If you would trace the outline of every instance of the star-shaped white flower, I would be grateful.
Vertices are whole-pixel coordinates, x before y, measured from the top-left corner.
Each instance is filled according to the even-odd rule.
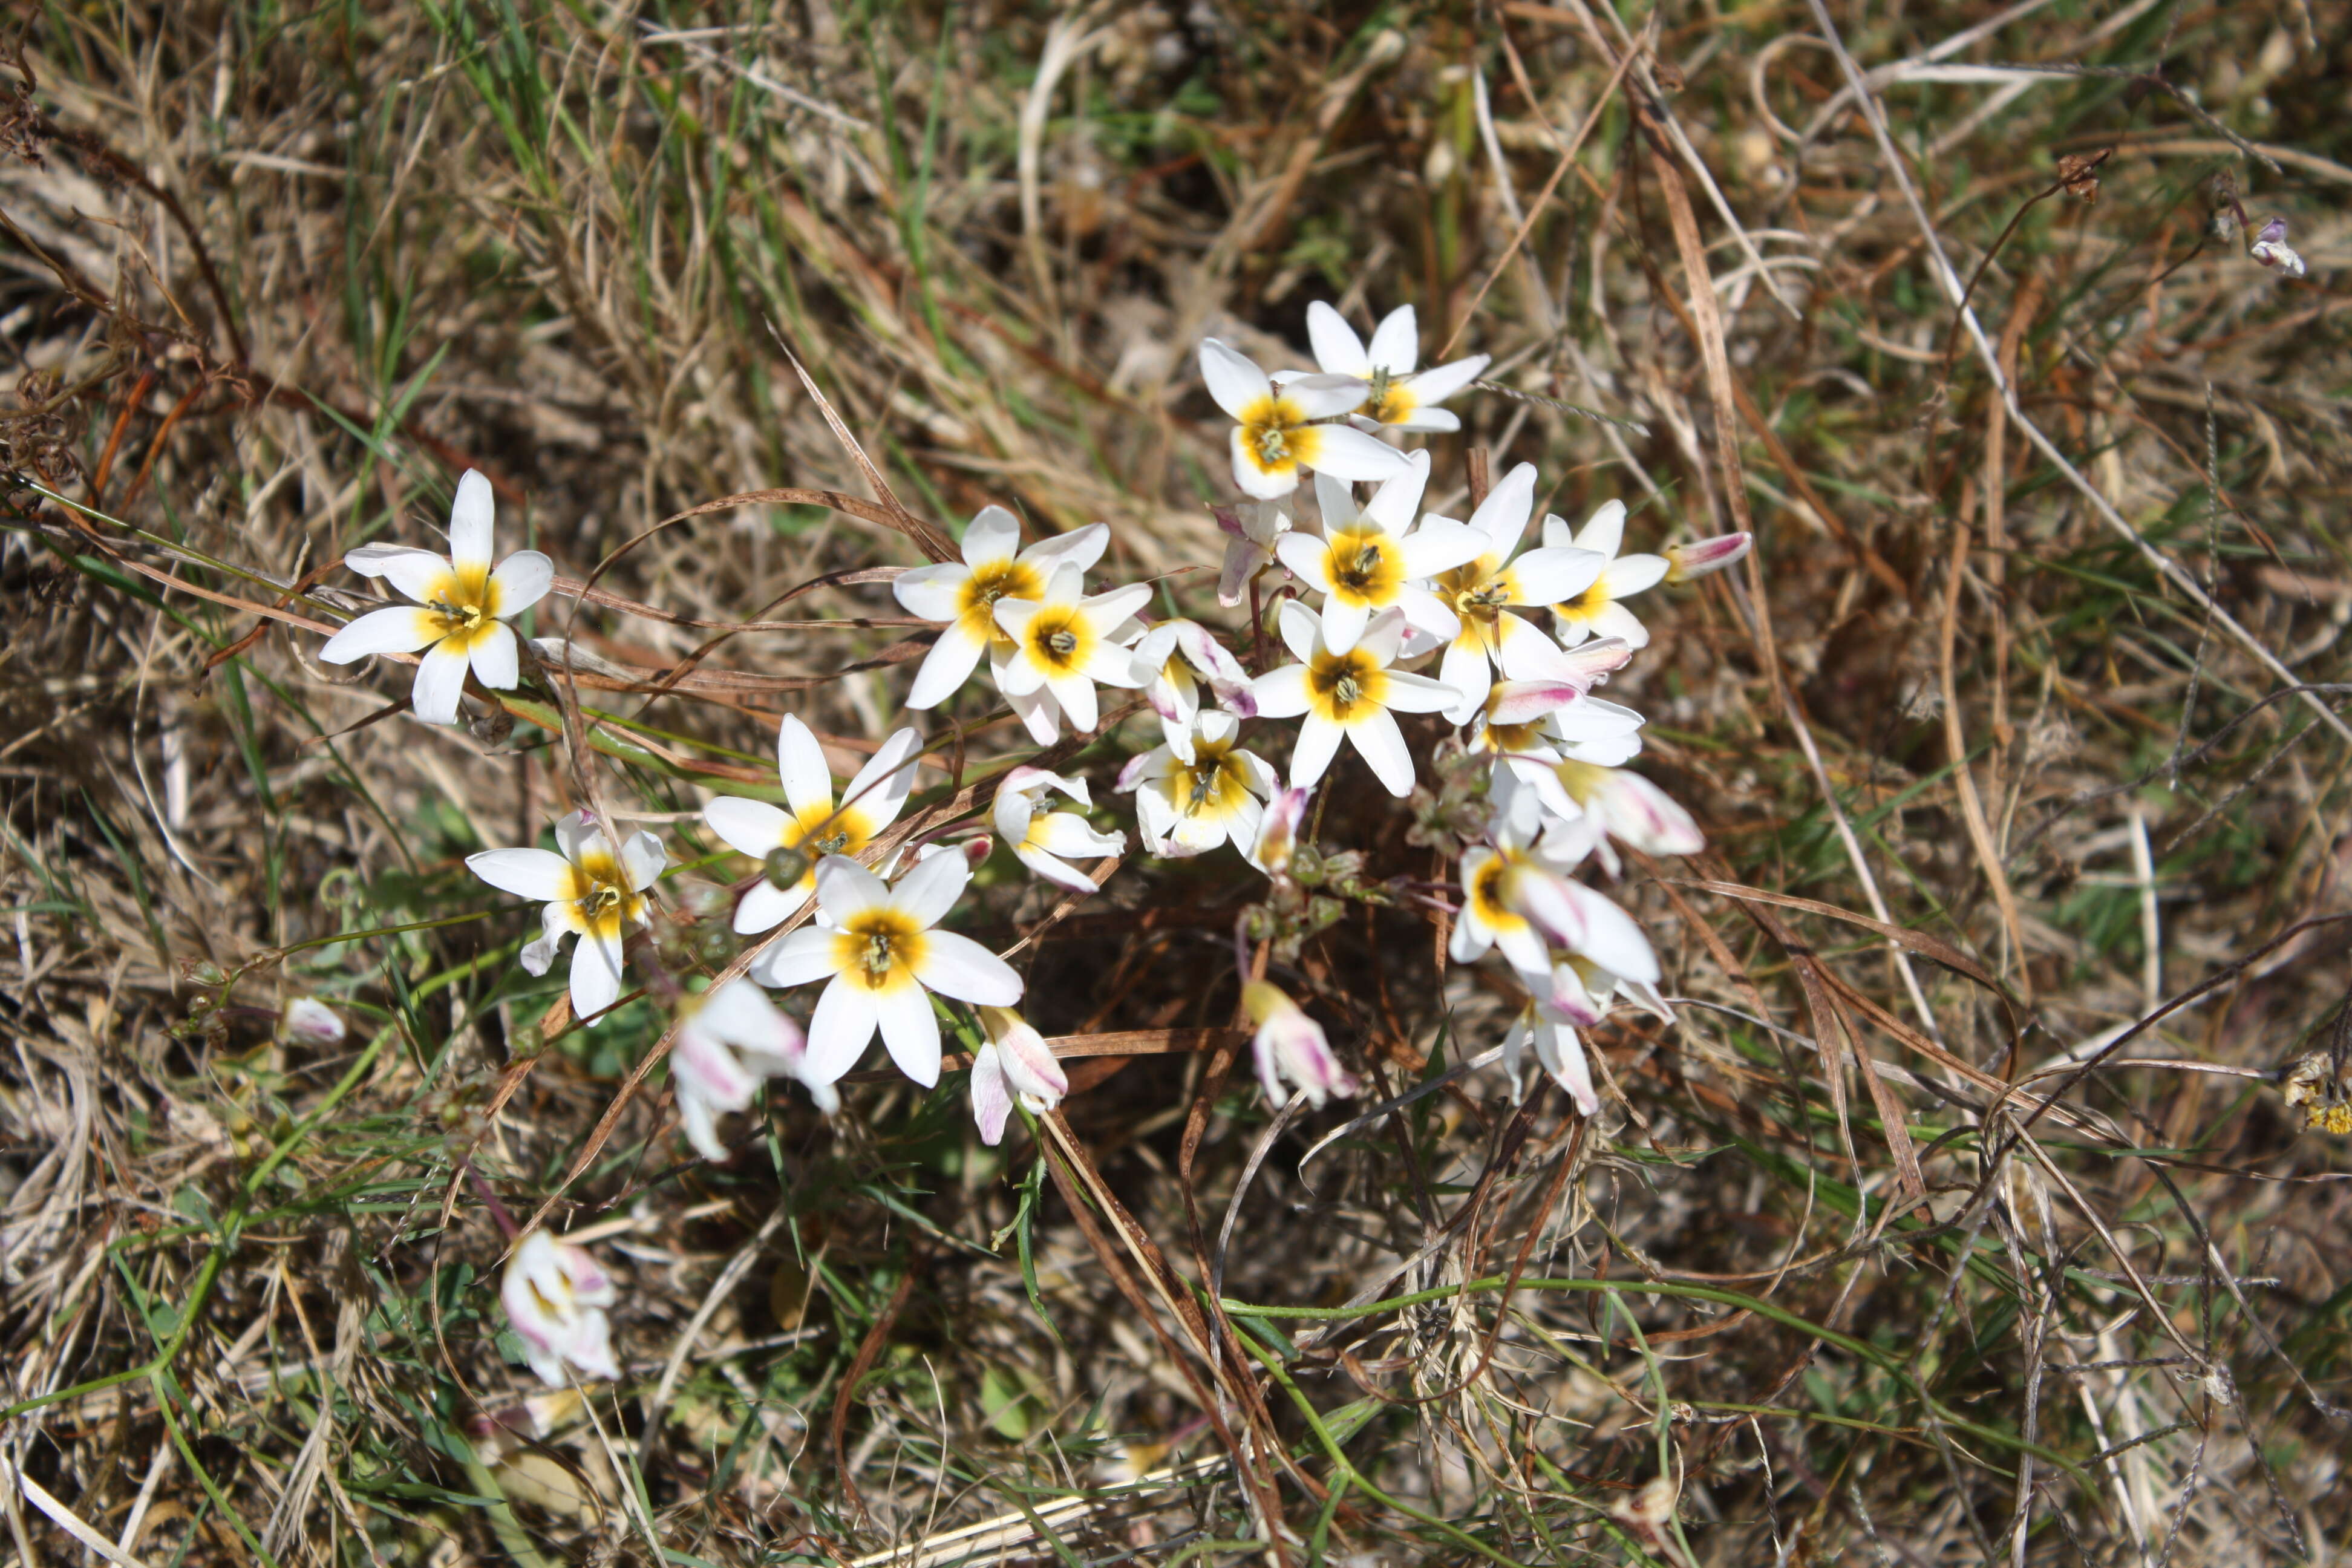
[[[803,1032],[750,981],[737,978],[680,1003],[682,1015],[669,1062],[684,1132],[696,1150],[712,1163],[725,1163],[729,1152],[716,1133],[717,1117],[749,1109],[759,1082],[767,1078],[792,1078],[808,1084],[817,1106],[829,1116],[839,1108],[839,1097],[829,1082],[810,1081]]]
[[[1532,797],[1515,797],[1507,790],[1496,814],[1489,842],[1465,849],[1458,867],[1464,899],[1450,938],[1449,954],[1456,963],[1473,963],[1491,947],[1496,947],[1521,975],[1546,976],[1552,963],[1547,939],[1553,933],[1576,928],[1580,923],[1575,896],[1565,874],[1535,851],[1542,822]]]
[[[1435,405],[1472,384],[1487,367],[1491,357],[1482,353],[1416,373],[1418,344],[1416,310],[1410,304],[1398,307],[1379,323],[1368,346],[1333,306],[1318,300],[1307,308],[1309,341],[1321,371],[1370,384],[1352,421],[1363,428],[1387,427],[1407,432],[1448,432],[1460,429],[1458,416]]]
[[[1018,521],[1004,508],[990,505],[974,517],[961,541],[962,563],[929,564],[902,573],[893,583],[895,595],[911,616],[948,624],[923,661],[906,703],[910,710],[932,709],[962,687],[992,644],[1004,641],[992,614],[998,602],[1006,598],[1040,599],[1055,567],[1067,563],[1083,574],[1097,562],[1109,542],[1108,525],[1097,523],[1020,549]]]
[[[1097,889],[1095,881],[1069,859],[1111,856],[1123,852],[1126,843],[1124,833],[1103,834],[1076,813],[1042,811],[1045,795],[1055,790],[1085,805],[1091,805],[1089,787],[1083,777],[1066,777],[1044,769],[1022,766],[1007,771],[993,798],[992,819],[995,830],[1024,865],[1041,878],[1075,890],[1091,893]]]
[[[747,891],[734,911],[732,929],[742,935],[771,930],[798,911],[815,890],[814,863],[827,854],[855,855],[897,818],[912,787],[920,739],[913,729],[894,732],[853,779],[837,805],[830,770],[818,740],[798,717],[787,714],[781,722],[778,743],[779,775],[791,810],[746,797],[719,796],[705,804],[703,816],[717,836],[740,853],[761,859],[779,848],[801,848],[812,868],[791,888],[780,888],[762,879]]]
[[[1160,720],[1166,743],[1187,755],[1193,716],[1201,710],[1196,673],[1207,681],[1219,704],[1242,718],[1256,714],[1249,674],[1207,628],[1187,619],[1170,619],[1151,627],[1131,651],[1136,678]]]
[[[1596,552],[1568,547],[1543,546],[1513,557],[1532,514],[1537,477],[1533,464],[1520,464],[1497,483],[1469,518],[1467,529],[1482,537],[1485,546],[1477,557],[1439,575],[1432,585],[1436,596],[1457,616],[1461,627],[1446,649],[1437,677],[1461,693],[1461,702],[1445,715],[1454,724],[1468,723],[1484,703],[1496,669],[1510,680],[1535,678],[1556,664],[1559,646],[1535,625],[1512,612],[1512,607],[1544,607],[1576,596],[1596,581],[1609,562]],[[1423,519],[1424,532],[1438,519]]]
[[[611,1350],[609,1323],[604,1310],[618,1300],[613,1279],[583,1247],[557,1241],[541,1230],[524,1235],[510,1255],[502,1276],[500,1300],[510,1325],[522,1342],[529,1365],[550,1387],[565,1388],[571,1384],[567,1364],[588,1379],[617,1380],[621,1374]]]
[[[1343,417],[1363,404],[1366,388],[1360,379],[1345,376],[1303,374],[1277,389],[1261,367],[1219,340],[1204,339],[1200,349],[1200,367],[1213,400],[1238,423],[1230,437],[1234,481],[1245,494],[1263,500],[1277,499],[1296,489],[1301,472],[1309,469],[1345,480],[1379,481],[1394,473],[1403,458],[1395,449],[1347,423],[1317,423]]]
[[[1259,756],[1236,745],[1240,720],[1231,712],[1212,709],[1195,714],[1181,754],[1171,742],[1134,757],[1122,770],[1117,788],[1136,793],[1137,821],[1147,849],[1162,858],[1183,858],[1204,853],[1229,840],[1246,857],[1254,854],[1261,828],[1265,801],[1280,788],[1272,769]]]
[[[1566,819],[1581,814],[1553,769],[1569,758],[1615,764],[1639,753],[1643,716],[1633,710],[1590,695],[1589,685],[1556,678],[1507,681],[1495,686],[1467,732],[1468,750],[1494,755],[1496,767],[1509,771],[1535,791],[1544,809]],[[1614,651],[1619,664],[1629,650],[1617,639],[1585,643],[1565,656],[1568,661],[1584,660],[1596,651]]]
[[[528,973],[545,974],[564,936],[579,935],[570,972],[569,991],[572,1012],[584,1026],[594,1022],[621,994],[625,941],[629,927],[648,923],[649,901],[644,896],[667,865],[666,850],[650,832],[633,833],[614,850],[613,839],[584,809],[560,818],[552,825],[561,853],[529,847],[491,850],[468,856],[467,865],[479,879],[502,890],[544,903],[542,937],[521,949],[520,961]]]
[[[964,855],[946,852],[919,860],[892,889],[855,861],[831,855],[817,867],[817,897],[825,924],[794,931],[754,959],[751,977],[769,988],[784,988],[827,979],[807,1030],[811,1079],[832,1084],[853,1067],[879,1027],[891,1059],[912,1079],[927,1088],[937,1082],[941,1058],[938,1023],[929,992],[977,1005],[1009,1006],[1020,1000],[1024,982],[1004,962],[968,937],[936,928],[968,886],[970,870]]]
[[[1381,485],[1360,512],[1346,484],[1318,476],[1317,491],[1322,512],[1321,535],[1294,530],[1276,544],[1277,557],[1309,587],[1323,593],[1323,635],[1336,652],[1347,652],[1372,616],[1389,608],[1400,611],[1408,626],[1450,640],[1461,630],[1456,616],[1427,585],[1429,579],[1475,558],[1487,544],[1486,536],[1453,521],[1431,516],[1412,524],[1429,473],[1429,454],[1416,451],[1402,472]]]
[[[1249,500],[1235,506],[1213,508],[1218,529],[1227,536],[1218,590],[1219,604],[1229,608],[1239,605],[1246,595],[1250,580],[1274,561],[1276,542],[1295,524],[1286,508],[1278,500]]]
[[[349,552],[344,564],[363,575],[383,578],[415,603],[372,611],[350,622],[331,637],[318,656],[328,663],[347,664],[369,656],[427,649],[418,665],[412,690],[412,707],[419,718],[435,724],[455,724],[468,668],[486,689],[512,689],[520,679],[517,636],[506,623],[546,595],[553,580],[553,563],[539,551],[518,551],[492,567],[495,500],[488,479],[470,469],[459,480],[451,515],[448,558],[422,549],[376,544]]]
[[[1150,599],[1149,584],[1132,584],[1091,596],[1081,596],[1081,569],[1067,561],[1056,565],[1039,595],[1001,598],[994,606],[994,621],[1012,648],[997,673],[998,684],[1009,699],[1047,690],[1077,731],[1093,731],[1098,720],[1096,684],[1129,689],[1139,684],[1132,654],[1120,639],[1135,611]]]
[[[1014,1010],[984,1005],[978,1010],[987,1038],[974,1057],[970,1085],[971,1100],[976,1122],[986,1145],[999,1144],[1015,1100],[1034,1114],[1044,1114],[1057,1106],[1068,1090],[1068,1078],[1041,1035]]]
[[[1262,674],[1253,685],[1261,717],[1303,719],[1290,763],[1289,783],[1299,789],[1314,784],[1327,770],[1343,738],[1349,740],[1383,784],[1395,796],[1412,792],[1415,766],[1393,712],[1437,712],[1454,705],[1455,693],[1438,680],[1391,668],[1403,638],[1402,615],[1393,609],[1379,615],[1344,654],[1331,651],[1317,616],[1294,600],[1282,605],[1278,623],[1283,641],[1301,661]]]
[[[1666,577],[1671,564],[1664,556],[1645,553],[1620,555],[1626,510],[1622,501],[1612,500],[1599,508],[1580,531],[1554,514],[1545,517],[1543,538],[1547,547],[1572,547],[1598,553],[1608,560],[1601,574],[1577,595],[1552,605],[1561,643],[1571,648],[1590,637],[1622,637],[1633,649],[1646,646],[1650,637],[1642,624],[1620,601],[1655,585]]]

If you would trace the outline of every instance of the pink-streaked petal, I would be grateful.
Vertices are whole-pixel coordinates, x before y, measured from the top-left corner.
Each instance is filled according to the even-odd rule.
[[[1563,883],[1578,904],[1586,928],[1577,952],[1612,973],[1637,982],[1655,984],[1662,975],[1654,950],[1638,924],[1623,910],[1603,895],[1574,881]]]
[[[422,609],[403,605],[371,611],[341,627],[320,650],[318,656],[324,663],[348,664],[373,655],[414,652],[440,641],[445,630],[437,616]]]
[[[459,704],[470,662],[468,653],[453,639],[445,639],[425,654],[419,664],[412,691],[413,709],[419,718],[431,724],[454,725],[458,718]]]
[[[924,985],[942,995],[981,1005],[1011,1006],[1019,1001],[1024,985],[1018,973],[980,943],[952,931],[933,931],[925,935],[922,965],[917,976]]]
[[[999,1053],[993,1045],[984,1044],[977,1054],[972,1066],[969,1089],[975,1122],[985,1144],[992,1147],[1000,1143],[1013,1108],[1013,1100],[1003,1068],[999,1064]]]

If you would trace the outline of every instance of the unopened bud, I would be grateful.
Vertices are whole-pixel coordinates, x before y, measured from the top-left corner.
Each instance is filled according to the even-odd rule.
[[[1676,584],[1729,566],[1743,559],[1753,546],[1753,534],[1744,531],[1715,537],[1687,544],[1669,546],[1664,552],[1670,565],[1665,581]]]
[[[2273,268],[2284,276],[2299,279],[2304,278],[2307,270],[2305,261],[2287,242],[2288,226],[2283,217],[2273,216],[2265,223],[2248,249],[2248,256],[2263,266]]]
[[[772,850],[763,861],[763,875],[766,880],[777,889],[788,890],[795,887],[809,874],[811,864],[809,857],[798,847],[786,846]]]
[[[325,1048],[340,1044],[345,1038],[345,1026],[339,1015],[322,1002],[306,997],[295,999],[288,1005],[281,1017],[278,1033],[282,1041]]]

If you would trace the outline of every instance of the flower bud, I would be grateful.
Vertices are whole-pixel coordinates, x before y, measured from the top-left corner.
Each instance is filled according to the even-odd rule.
[[[567,1386],[567,1363],[585,1377],[615,1380],[621,1375],[611,1351],[609,1324],[604,1310],[618,1299],[613,1280],[583,1248],[557,1241],[544,1232],[535,1230],[521,1238],[509,1260],[501,1283],[501,1302],[512,1328],[524,1343],[529,1365],[551,1387]]]
[[[278,1036],[282,1041],[324,1048],[338,1045],[345,1038],[346,1029],[341,1016],[326,1005],[312,998],[296,998],[287,1005],[279,1022]]]
[[[1258,837],[1250,858],[1271,878],[1288,875],[1297,846],[1297,834],[1309,794],[1306,789],[1286,788],[1277,791],[1264,811]]]
[[[1252,982],[1244,987],[1243,1001],[1257,1028],[1253,1043],[1257,1076],[1269,1102],[1278,1110],[1288,1099],[1283,1081],[1286,1079],[1318,1110],[1331,1095],[1348,1097],[1357,1093],[1357,1082],[1337,1061],[1323,1029],[1280,989],[1265,982]]]
[[[2248,249],[2248,256],[2263,266],[2277,269],[2283,276],[2300,279],[2306,275],[2306,265],[2298,253],[2287,244],[2288,226],[2283,217],[2273,216],[2265,223]]]
[[[1015,1099],[1034,1114],[1052,1110],[1068,1091],[1068,1078],[1040,1034],[1013,1009],[983,1005],[977,1010],[989,1039],[975,1056],[971,1082],[972,1110],[984,1142],[992,1146],[1000,1142]]]
[[[1753,533],[1742,531],[1667,547],[1664,552],[1669,566],[1665,581],[1670,584],[1680,584],[1734,564],[1748,554],[1753,543]]]

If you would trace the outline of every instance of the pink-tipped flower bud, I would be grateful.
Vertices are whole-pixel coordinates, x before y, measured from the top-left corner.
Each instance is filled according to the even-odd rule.
[[[1670,584],[1679,584],[1730,566],[1747,556],[1753,545],[1753,533],[1742,531],[1667,547],[1664,552],[1669,566],[1665,581]]]
[[[509,1258],[502,1279],[501,1301],[512,1328],[523,1342],[530,1366],[550,1387],[568,1386],[567,1364],[586,1378],[617,1380],[620,1373],[611,1350],[609,1324],[604,1310],[618,1299],[613,1280],[583,1248],[557,1241],[541,1230],[523,1237]]]
[[[2265,223],[2248,249],[2248,256],[2263,266],[2277,270],[2282,276],[2301,279],[2306,276],[2306,266],[2303,258],[2287,242],[2288,226],[2283,217],[2273,216]]]
[[[1310,791],[1298,788],[1277,789],[1263,813],[1259,833],[1250,859],[1270,877],[1287,876],[1297,844],[1297,837]]]
[[[1357,1093],[1357,1082],[1339,1063],[1321,1027],[1278,988],[1264,982],[1252,982],[1244,988],[1244,1004],[1257,1027],[1253,1043],[1257,1076],[1269,1102],[1278,1110],[1288,1099],[1284,1080],[1295,1086],[1314,1108],[1320,1109],[1330,1096],[1349,1097]]]
[[[1000,1142],[1015,1100],[1035,1115],[1052,1110],[1068,1091],[1068,1078],[1041,1035],[1014,1010],[984,1005],[978,1010],[988,1038],[975,1057],[971,1081],[971,1107],[984,1142],[993,1147]]]
[[[346,1037],[346,1028],[341,1017],[323,1002],[305,997],[293,1000],[287,1006],[281,1017],[278,1032],[280,1039],[288,1043],[323,1048],[339,1045]]]

